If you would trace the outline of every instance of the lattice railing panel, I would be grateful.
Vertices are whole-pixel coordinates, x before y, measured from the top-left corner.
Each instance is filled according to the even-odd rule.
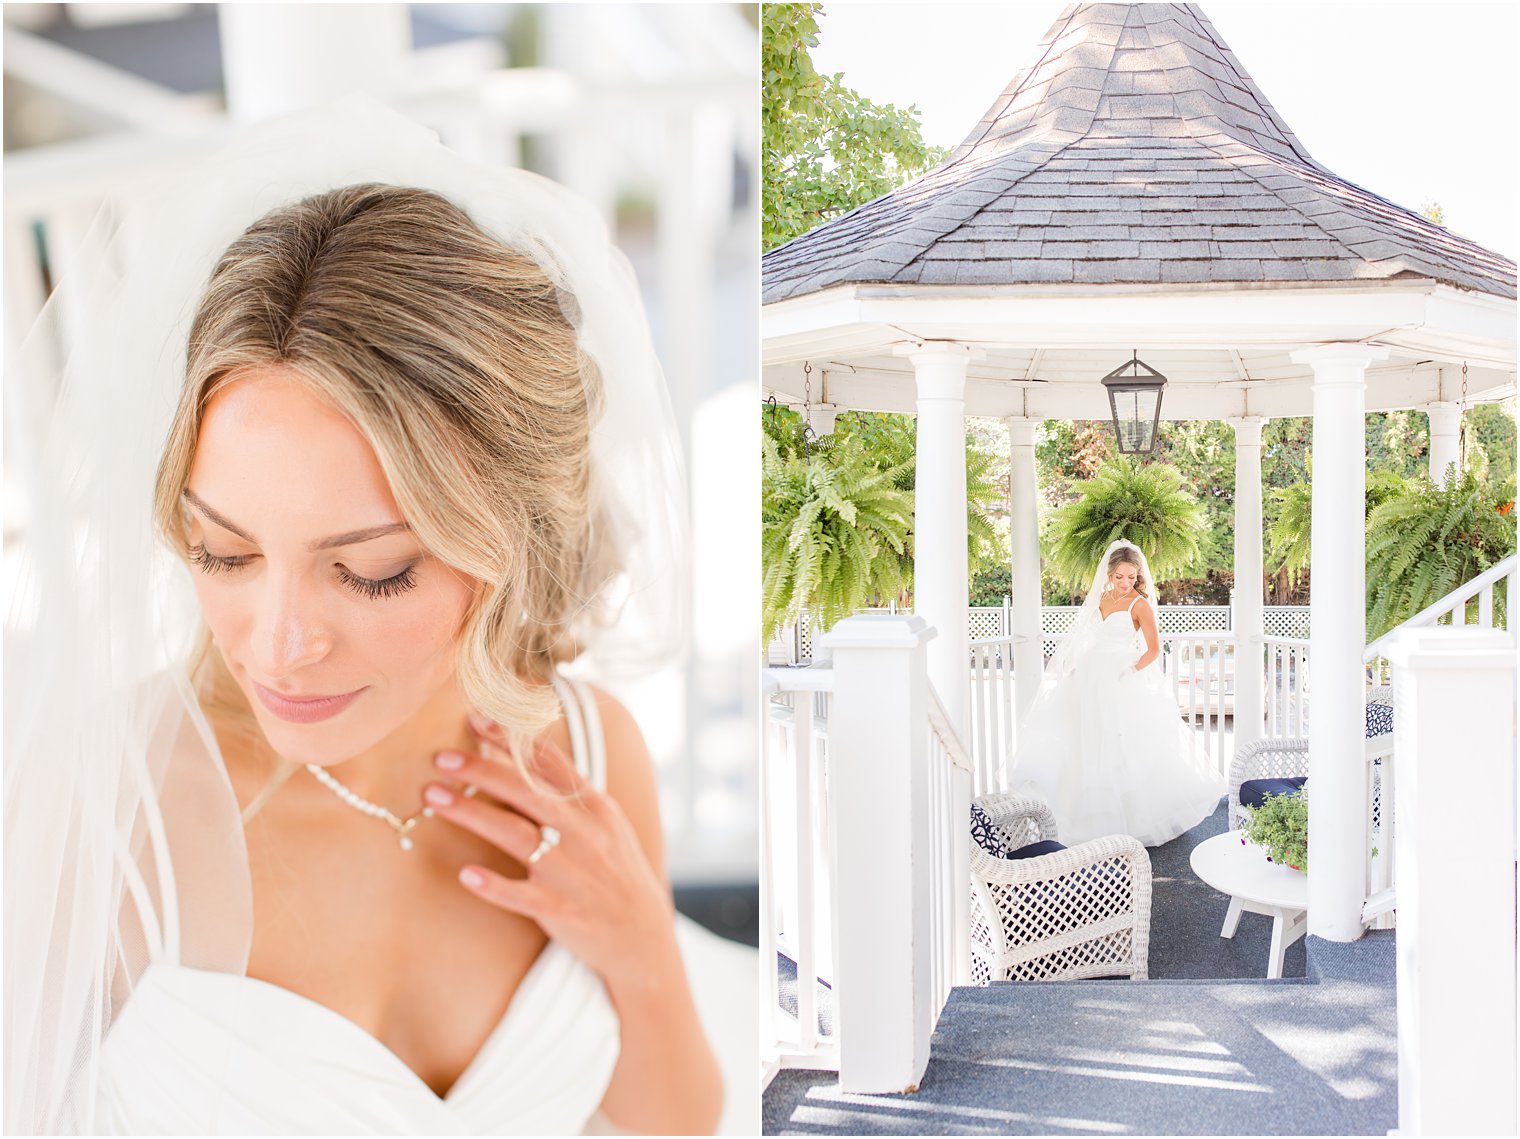
[[[1263,609],[1263,635],[1297,638],[1308,638],[1310,634],[1310,608],[1306,606],[1270,606]]]
[[[970,639],[990,638],[1008,636],[1008,631],[1005,627],[1005,610],[1001,607],[971,607],[968,612],[968,635]]]

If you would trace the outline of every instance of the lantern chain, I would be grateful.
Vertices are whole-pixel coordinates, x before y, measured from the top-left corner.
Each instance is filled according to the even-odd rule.
[[[811,362],[804,361],[804,379],[805,387],[802,438],[805,460],[811,460],[811,444],[817,438],[811,422]]]
[[[1461,377],[1461,395],[1459,405],[1459,470],[1465,472],[1468,467],[1467,440],[1468,367],[1467,362],[1463,361]]]

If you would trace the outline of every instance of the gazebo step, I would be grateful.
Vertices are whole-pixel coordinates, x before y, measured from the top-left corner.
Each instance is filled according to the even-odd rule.
[[[842,1095],[833,1074],[783,1072],[765,1094],[766,1133],[913,1134],[1382,1134],[1397,1125],[1393,934],[1386,931],[1344,946],[1309,938],[1309,976],[1295,982],[1258,980],[1008,983],[955,989],[934,1033],[930,1064],[914,1095]]]

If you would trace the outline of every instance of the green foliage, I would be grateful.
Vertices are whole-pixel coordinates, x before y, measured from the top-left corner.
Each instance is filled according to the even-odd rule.
[[[762,129],[762,246],[769,250],[837,215],[881,196],[943,160],[946,152],[923,143],[915,109],[875,104],[844,85],[840,75],[818,75],[808,52],[817,45],[821,4],[764,4],[761,43],[763,90]]]
[[[1307,783],[1302,790],[1284,795],[1267,794],[1259,808],[1248,808],[1250,816],[1243,829],[1244,838],[1265,850],[1273,862],[1307,873],[1308,817]]]
[[[912,521],[915,485],[916,441],[914,417],[881,413],[849,412],[839,415],[833,434],[804,447],[801,416],[791,409],[766,407],[762,412],[765,439],[775,455],[764,460],[762,469],[764,606],[767,638],[807,607],[824,629],[855,610],[895,600],[909,604],[913,578]],[[968,568],[973,575],[1006,564],[990,514],[1004,501],[1005,487],[993,471],[997,459],[974,444],[968,436],[966,456]],[[834,522],[856,525],[894,519],[899,508],[905,511],[906,527],[899,535],[895,523],[870,539],[877,561],[862,584],[852,560],[859,548],[834,532]],[[834,495],[893,493],[890,510],[880,499],[850,522],[838,510],[815,512],[815,496],[826,487]],[[812,543],[822,548],[804,554],[801,546]],[[829,550],[849,550],[835,558]],[[821,472],[836,471],[826,480]]]
[[[1312,488],[1310,483],[1299,483],[1271,491],[1271,520],[1268,525],[1266,563],[1271,572],[1285,572],[1294,579],[1302,575],[1309,569],[1312,513]],[[1405,492],[1409,481],[1395,473],[1385,470],[1372,470],[1366,475],[1364,517],[1370,516],[1377,506]]]
[[[906,586],[900,573],[912,526],[912,498],[894,484],[902,472],[897,466],[880,466],[858,440],[840,439],[827,449],[815,448],[809,453],[783,446],[769,431],[762,436],[762,616],[766,642],[807,607],[823,628],[882,597],[896,596]]]
[[[970,605],[976,607],[1001,606],[1012,593],[1011,567],[1006,563],[973,572],[970,585]]]
[[[1082,497],[1054,511],[1048,521],[1047,563],[1053,579],[1074,591],[1086,588],[1107,545],[1122,537],[1132,542],[1145,552],[1153,573],[1163,578],[1175,577],[1194,565],[1206,532],[1202,509],[1186,488],[1180,475],[1172,468],[1158,464],[1142,466],[1123,456],[1110,460],[1082,488]]]
[[[1372,641],[1515,551],[1516,541],[1513,505],[1516,481],[1512,475],[1500,485],[1471,470],[1445,488],[1437,488],[1423,475],[1409,481],[1403,492],[1390,498],[1371,511],[1367,523],[1367,636]],[[1504,613],[1506,601],[1502,584],[1495,589],[1494,604],[1496,618]]]

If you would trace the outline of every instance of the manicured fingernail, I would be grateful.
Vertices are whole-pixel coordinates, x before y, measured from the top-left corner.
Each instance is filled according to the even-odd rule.
[[[466,867],[459,872],[459,880],[468,887],[479,888],[485,884],[485,878],[477,869]]]
[[[446,751],[436,755],[434,761],[437,767],[447,770],[458,770],[464,765],[465,759],[460,753]]]
[[[473,729],[478,733],[484,733],[494,728],[493,722],[486,717],[478,713],[470,713],[468,719]]]
[[[455,797],[452,792],[438,785],[429,785],[425,790],[424,796],[426,801],[436,806],[450,806],[454,801]]]

